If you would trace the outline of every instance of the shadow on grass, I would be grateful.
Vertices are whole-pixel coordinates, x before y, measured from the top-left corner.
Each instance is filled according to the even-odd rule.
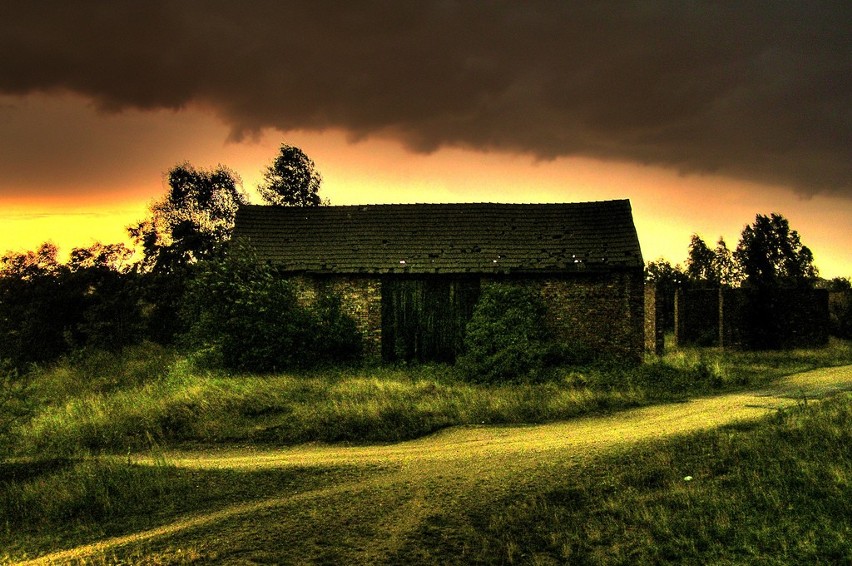
[[[232,470],[194,470],[179,468],[161,460],[150,466],[90,457],[80,459],[55,459],[6,462],[0,465],[0,515],[5,520],[0,526],[0,546],[7,554],[0,553],[0,562],[89,543],[103,538],[128,534],[166,524],[184,515],[214,511],[232,505],[295,494],[360,477],[354,469],[345,467],[276,469],[252,471]]]

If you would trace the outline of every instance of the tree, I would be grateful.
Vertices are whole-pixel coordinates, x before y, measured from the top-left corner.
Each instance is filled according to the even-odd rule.
[[[719,282],[719,277],[716,271],[716,256],[713,250],[710,249],[700,236],[693,234],[691,240],[688,251],[688,257],[686,263],[686,274],[691,281],[705,283],[711,286],[718,286]]]
[[[733,256],[742,273],[744,285],[759,288],[786,287],[813,287],[819,272],[813,264],[813,255],[809,248],[802,244],[798,232],[790,229],[788,220],[779,214],[773,213],[769,216],[757,215],[754,223],[745,227]]]
[[[282,144],[278,155],[264,173],[264,183],[258,186],[258,190],[263,201],[269,205],[282,206],[318,206],[324,203],[318,194],[322,181],[322,177],[316,169],[314,162],[298,147]]]
[[[142,316],[139,301],[138,273],[132,271],[129,261],[134,252],[122,243],[108,244],[97,242],[86,248],[73,248],[68,263],[69,272],[63,280],[76,291],[79,315],[75,323],[72,336],[76,341],[75,345],[110,350],[117,350],[138,340],[140,336]]]
[[[73,248],[70,254],[68,265],[72,272],[88,269],[104,269],[120,273],[126,272],[129,268],[129,262],[134,252],[122,243],[110,244],[104,244],[97,242],[86,248]]]
[[[131,237],[142,252],[141,269],[144,275],[140,280],[141,298],[144,302],[146,337],[161,343],[169,343],[186,328],[177,314],[193,268],[199,261],[220,256],[233,231],[234,220],[238,207],[248,201],[239,186],[241,181],[235,173],[221,165],[212,170],[196,169],[187,162],[176,166],[166,174],[169,190],[164,197],[150,206],[150,216],[127,229]]]
[[[739,270],[733,256],[733,252],[728,248],[724,238],[720,237],[715,250],[713,263],[716,276],[720,285],[727,287],[731,287],[739,284]]]
[[[0,259],[0,277],[27,280],[38,277],[56,275],[60,269],[61,265],[58,260],[58,247],[51,242],[45,242],[34,251],[27,251],[22,253],[8,252]]]
[[[44,243],[37,250],[20,253],[9,252],[0,259],[0,361],[7,360],[14,368],[22,368],[31,363],[52,360],[67,351],[68,347],[65,331],[73,326],[73,319],[78,314],[71,286],[61,284],[67,270],[57,259],[57,247],[51,243]]]
[[[682,287],[687,279],[685,272],[679,264],[672,266],[669,261],[661,258],[656,261],[647,262],[645,268],[645,281],[656,286],[657,293],[662,296],[663,319],[664,329],[669,330],[674,330],[674,311],[675,295],[678,288]]]
[[[90,347],[116,350],[138,339],[141,316],[134,274],[125,263],[131,252],[122,244],[94,244],[87,248],[74,248],[67,264],[58,263],[56,246],[48,243],[33,251],[6,254],[0,260],[0,361],[7,360],[14,368],[23,368],[29,363],[51,361],[75,348]]]
[[[144,269],[156,272],[170,272],[201,259],[212,257],[230,237],[233,228],[235,215],[239,205],[247,203],[247,198],[239,187],[240,181],[236,173],[221,165],[211,170],[196,169],[186,162],[171,169],[167,175],[169,189],[163,199],[151,204],[149,217],[128,228],[131,238],[143,251],[142,265]]]
[[[686,274],[691,282],[715,287],[724,286],[728,287],[735,285],[738,281],[738,270],[731,251],[722,237],[719,238],[715,249],[711,249],[698,234],[693,234],[689,247]]]

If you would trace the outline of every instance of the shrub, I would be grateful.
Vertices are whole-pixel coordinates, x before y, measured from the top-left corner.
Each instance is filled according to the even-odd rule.
[[[340,298],[330,293],[324,293],[319,296],[314,304],[309,307],[318,331],[315,341],[317,359],[321,360],[339,363],[357,360],[362,356],[363,348],[362,339],[354,320],[343,312]]]
[[[546,308],[539,294],[532,288],[501,284],[492,284],[484,287],[471,319],[467,325],[463,353],[458,360],[458,366],[463,376],[470,381],[491,383],[522,380],[538,381],[546,377],[547,369],[554,362],[555,349],[545,322]]]
[[[297,287],[274,267],[257,261],[251,253],[242,251],[229,259],[208,262],[191,283],[184,311],[190,330],[185,340],[194,347],[209,348],[224,367],[237,370],[266,371],[311,367],[323,362],[340,362],[357,358],[361,351],[360,337],[354,322],[343,313],[338,298],[321,294],[311,306],[305,306],[300,299]]]

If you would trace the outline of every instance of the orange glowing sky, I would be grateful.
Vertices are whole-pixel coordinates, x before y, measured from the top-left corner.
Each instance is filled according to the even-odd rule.
[[[250,195],[282,142],[303,148],[323,175],[322,196],[337,204],[439,202],[565,202],[630,198],[645,260],[684,262],[691,233],[699,233],[711,247],[721,235],[732,249],[756,214],[782,213],[813,252],[822,277],[852,276],[852,114],[852,52],[847,43],[852,4],[813,7],[808,1],[744,6],[654,1],[635,6],[622,3],[460,3],[428,1],[377,6],[311,3],[288,7],[263,1],[162,3],[153,1],[131,6],[109,2],[33,7],[29,2],[12,5],[0,23],[0,52],[16,56],[0,58],[0,249],[21,251],[51,240],[64,251],[96,242],[126,241],[126,226],[145,217],[147,205],[164,194],[163,173],[184,160],[201,169],[223,164],[238,172]]]
[[[30,110],[74,114],[90,131],[121,132],[96,158],[109,163],[113,177],[99,178],[89,186],[83,178],[69,197],[42,190],[41,196],[30,196],[26,185],[14,196],[0,197],[0,249],[20,251],[37,247],[42,241],[54,241],[66,254],[72,247],[101,242],[127,241],[125,226],[144,217],[148,203],[164,194],[163,172],[184,159],[201,168],[225,164],[241,175],[243,187],[256,202],[254,188],[282,142],[299,146],[315,161],[324,178],[321,194],[335,204],[444,202],[566,202],[629,198],[632,204],[645,261],[666,257],[673,263],[685,260],[690,235],[697,232],[712,246],[721,235],[734,248],[744,225],[752,222],[756,213],[781,212],[813,251],[822,277],[849,276],[852,272],[852,230],[852,201],[828,196],[799,197],[789,189],[711,175],[685,175],[665,168],[586,158],[559,158],[543,161],[523,154],[445,148],[428,154],[410,152],[391,139],[349,140],[342,131],[282,133],[270,130],[242,142],[228,141],[228,128],[218,120],[198,109],[179,111],[132,111],[121,114],[98,113],[81,97],[34,97],[25,100]],[[75,144],[73,135],[62,142]]]

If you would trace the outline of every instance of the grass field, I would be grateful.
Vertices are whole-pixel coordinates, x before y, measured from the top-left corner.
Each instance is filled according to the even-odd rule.
[[[33,372],[31,396],[38,408],[33,417],[17,430],[14,448],[18,454],[45,457],[66,457],[100,451],[123,452],[189,443],[215,444],[248,442],[270,445],[291,445],[313,441],[336,442],[390,442],[420,437],[450,426],[474,424],[542,423],[707,394],[759,386],[789,374],[810,369],[852,363],[852,344],[835,340],[829,348],[786,352],[734,353],[711,350],[679,350],[637,367],[589,367],[562,370],[559,380],[541,384],[475,385],[460,381],[451,366],[377,367],[281,375],[235,375],[198,369],[190,360],[152,345],[130,349],[122,355],[93,354]]]
[[[291,562],[460,563],[650,563],[711,558],[716,561],[776,563],[848,561],[851,465],[848,451],[852,402],[847,394],[822,403],[790,402],[760,422],[704,431],[728,404],[741,405],[750,418],[767,412],[738,397],[752,387],[769,387],[783,376],[815,367],[850,364],[850,344],[837,341],[827,350],[732,355],[713,351],[679,351],[638,369],[600,368],[565,370],[563,381],[538,385],[509,385],[492,390],[458,382],[447,367],[365,369],[290,376],[235,376],[197,371],[189,361],[149,345],[120,359],[94,356],[41,370],[31,390],[40,408],[17,436],[18,458],[2,464],[0,556],[7,561],[119,537],[129,537],[85,551],[93,563]],[[471,425],[412,442],[355,447],[293,444],[310,440],[390,441],[413,438],[457,424]],[[692,404],[656,404],[721,391],[729,397],[709,397],[698,413]],[[552,423],[508,428],[494,423]],[[680,421],[670,420],[677,410],[686,411]]]

